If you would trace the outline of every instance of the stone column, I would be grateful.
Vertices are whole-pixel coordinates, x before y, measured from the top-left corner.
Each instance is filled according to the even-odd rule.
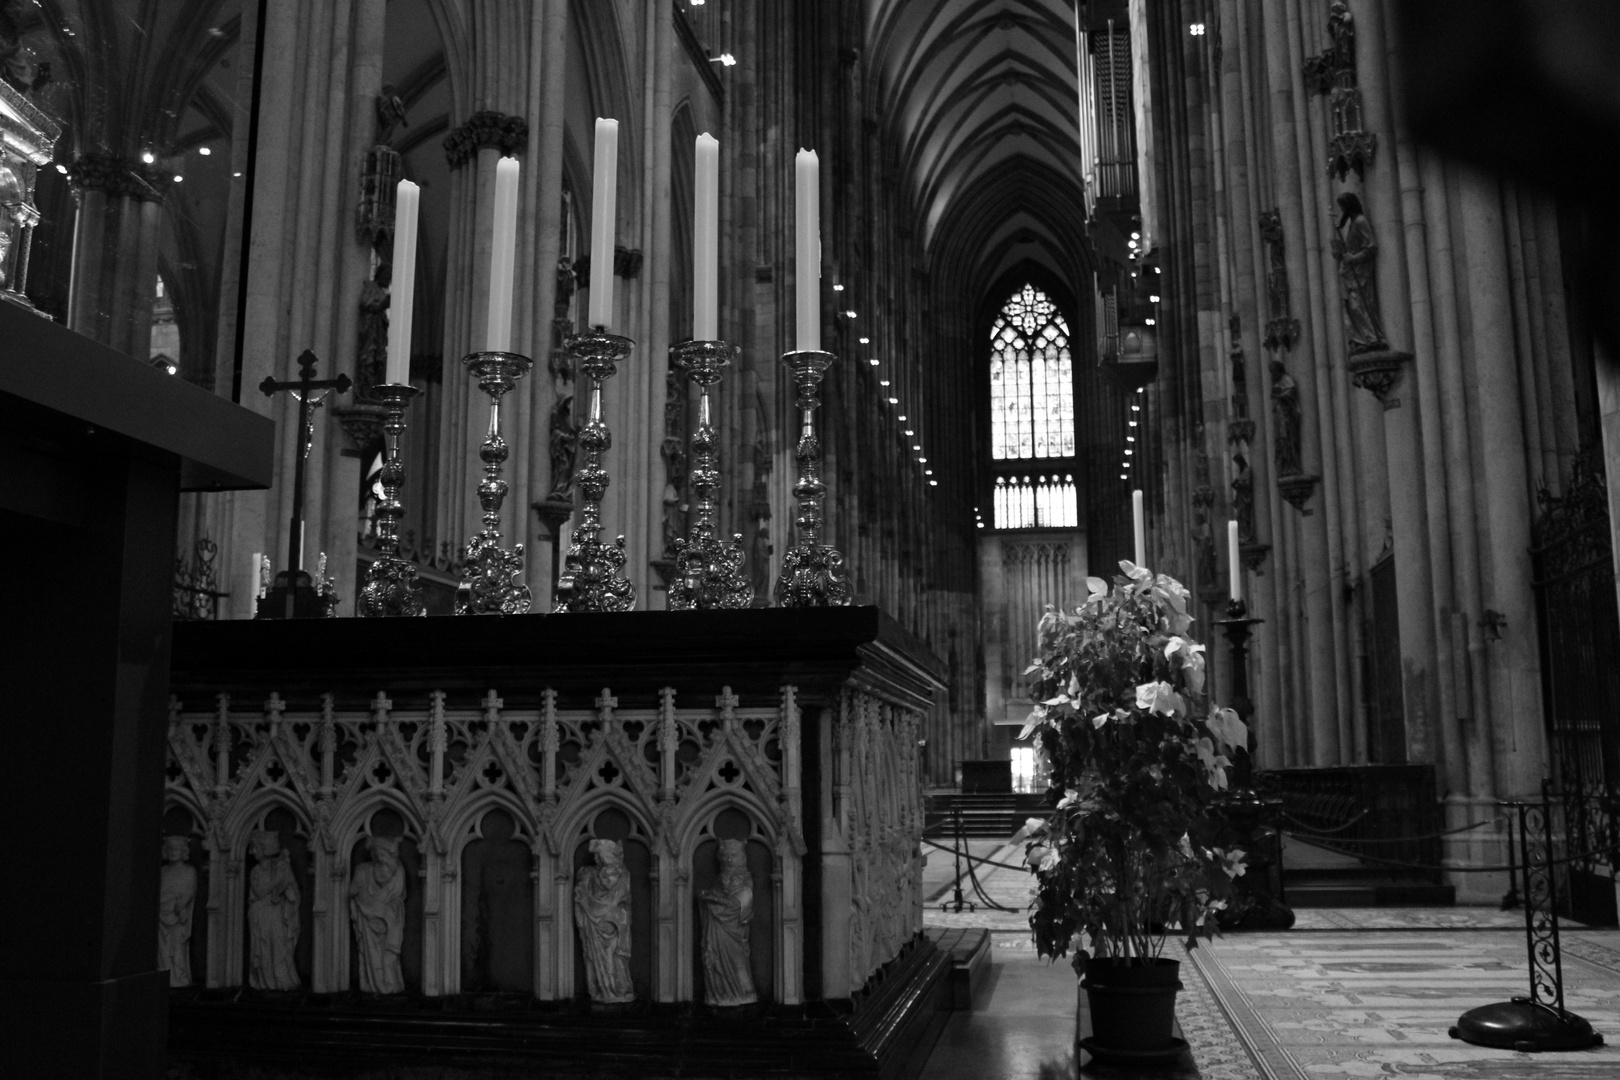
[[[1483,522],[1482,541],[1488,609],[1475,620],[1485,642],[1487,683],[1497,723],[1475,737],[1490,740],[1480,747],[1482,767],[1493,771],[1471,779],[1471,794],[1484,798],[1533,794],[1545,770],[1539,655],[1530,552],[1530,519],[1535,507],[1528,483],[1525,437],[1511,319],[1500,185],[1493,179],[1466,172],[1460,180],[1466,251],[1466,277],[1472,320],[1472,343],[1480,425],[1483,489],[1479,494]]]
[[[1325,766],[1341,763],[1332,593],[1333,585],[1326,520],[1312,505],[1315,485],[1300,485],[1297,501],[1301,577],[1305,583],[1301,663],[1306,686],[1302,695],[1309,726],[1302,762]],[[1262,24],[1265,33],[1267,88],[1272,100],[1272,140],[1277,198],[1288,243],[1287,261],[1292,291],[1297,298],[1306,279],[1306,262],[1302,250],[1305,225],[1297,131],[1291,102],[1297,97],[1287,39],[1289,24],[1283,0],[1262,0]],[[1319,386],[1308,356],[1290,367],[1306,406],[1302,411],[1302,455],[1306,474],[1321,475],[1323,464],[1318,395],[1328,390]]]

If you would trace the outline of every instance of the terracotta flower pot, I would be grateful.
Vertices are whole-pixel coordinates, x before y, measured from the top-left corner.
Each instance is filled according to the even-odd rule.
[[[1099,1058],[1141,1061],[1174,1059],[1187,1047],[1185,1041],[1174,1036],[1175,994],[1183,987],[1179,979],[1179,961],[1159,958],[1146,965],[1117,958],[1091,958],[1079,986],[1086,995],[1091,1018],[1092,1036],[1081,1041],[1082,1048]]]

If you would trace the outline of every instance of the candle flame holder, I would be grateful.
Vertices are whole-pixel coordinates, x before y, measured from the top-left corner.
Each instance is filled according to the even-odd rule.
[[[372,395],[385,409],[383,424],[385,452],[379,480],[383,492],[376,509],[376,547],[379,553],[368,569],[356,603],[357,615],[368,617],[425,616],[426,610],[415,564],[399,557],[400,543],[397,530],[405,511],[398,495],[405,482],[405,469],[401,459],[400,442],[407,425],[404,418],[405,409],[421,391],[409,384],[385,384],[373,386]]]
[[[484,463],[485,478],[477,487],[484,527],[469,540],[461,579],[456,592],[455,613],[459,615],[498,614],[526,614],[532,602],[529,587],[522,581],[524,552],[521,542],[508,549],[501,544],[500,510],[509,486],[500,474],[510,449],[501,433],[500,420],[501,400],[533,366],[531,358],[507,352],[487,351],[468,354],[462,362],[491,400],[489,427],[478,456]]]
[[[671,361],[700,386],[699,417],[691,442],[694,457],[690,478],[696,498],[696,511],[685,539],[674,541],[676,571],[668,587],[668,605],[671,610],[743,609],[752,605],[753,589],[742,570],[745,557],[739,533],[728,541],[718,537],[715,522],[720,481],[717,433],[713,424],[711,387],[720,382],[724,368],[735,360],[740,351],[737,346],[721,341],[691,341],[671,347]]]
[[[601,461],[611,445],[611,434],[602,414],[602,383],[617,373],[617,364],[628,359],[634,344],[631,339],[598,329],[569,337],[564,346],[575,367],[588,381],[588,417],[579,432],[578,444],[585,452],[585,461],[574,476],[582,497],[579,520],[557,584],[554,613],[631,611],[635,603],[634,587],[621,573],[626,560],[623,535],[611,546],[601,543],[601,503],[611,480]]]
[[[785,553],[782,570],[775,592],[777,603],[783,607],[849,606],[852,602],[852,589],[844,575],[844,556],[837,550],[820,542],[823,523],[822,503],[826,487],[820,476],[822,452],[820,438],[814,425],[819,399],[819,387],[826,369],[837,359],[832,353],[802,350],[785,353],[783,359],[797,385],[796,404],[801,414],[801,430],[794,455],[800,472],[792,490],[798,502],[797,542]]]

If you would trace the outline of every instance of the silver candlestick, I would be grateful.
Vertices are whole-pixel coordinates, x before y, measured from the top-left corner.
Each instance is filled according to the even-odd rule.
[[[469,540],[455,603],[455,614],[526,614],[531,603],[530,589],[522,582],[524,549],[520,542],[509,549],[501,545],[500,510],[509,486],[500,475],[509,450],[500,428],[501,399],[533,367],[531,358],[507,352],[488,351],[471,353],[462,362],[491,400],[490,423],[478,457],[484,462],[485,476],[478,489],[484,527]]]
[[[711,387],[719,382],[724,368],[739,355],[738,347],[722,341],[693,341],[671,347],[671,359],[700,386],[699,418],[691,443],[694,459],[690,479],[698,501],[687,539],[674,541],[676,570],[668,588],[668,607],[674,610],[750,607],[754,591],[742,571],[744,556],[741,533],[728,542],[717,535],[715,519],[720,480],[717,434],[713,424]]]
[[[602,464],[604,454],[611,445],[611,435],[602,411],[602,383],[617,373],[617,363],[627,360],[633,347],[633,340],[598,329],[568,338],[564,345],[577,370],[587,378],[589,390],[587,420],[579,431],[578,444],[585,452],[585,460],[575,476],[582,498],[579,522],[557,583],[554,612],[615,612],[632,610],[635,603],[634,587],[621,573],[626,560],[623,535],[611,546],[601,543],[600,505],[611,480]]]
[[[405,482],[405,471],[400,452],[400,440],[406,428],[404,411],[420,391],[412,385],[384,383],[373,387],[372,394],[386,410],[383,425],[385,453],[380,475],[382,494],[376,509],[376,547],[379,554],[368,568],[356,605],[358,615],[365,617],[400,616],[422,616],[427,613],[421,587],[417,581],[417,566],[399,556],[398,525],[405,511],[398,495]]]
[[[822,508],[825,486],[820,476],[821,446],[815,427],[815,415],[819,402],[819,385],[827,368],[836,360],[834,354],[807,350],[784,353],[783,361],[791,371],[797,387],[796,403],[801,415],[801,430],[795,453],[799,474],[793,492],[798,502],[797,542],[786,551],[775,592],[777,603],[783,607],[847,606],[852,603],[852,588],[844,577],[844,556],[834,548],[820,543],[823,521]]]

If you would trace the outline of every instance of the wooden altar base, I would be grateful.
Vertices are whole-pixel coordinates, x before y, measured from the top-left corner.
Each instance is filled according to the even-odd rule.
[[[515,996],[423,998],[381,1004],[353,995],[257,995],[237,989],[173,993],[170,1017],[170,1075],[187,1080],[308,1080],[416,1077],[418,1069],[438,1080],[534,1075],[561,1080],[632,1077],[720,1080],[825,1080],[830,1077],[915,1078],[928,1058],[952,1008],[952,957],[919,933],[855,1001],[825,1002],[730,1015],[688,1005],[647,1005],[616,1015],[594,1015],[574,1004],[559,1006]]]

